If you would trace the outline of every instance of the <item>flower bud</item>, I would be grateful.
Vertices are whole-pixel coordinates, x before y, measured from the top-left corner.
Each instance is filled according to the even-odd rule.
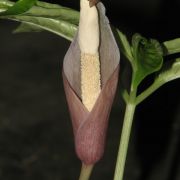
[[[63,79],[66,96],[74,131],[76,152],[78,156],[84,164],[89,165],[95,164],[103,155],[105,143],[108,121],[117,85],[118,81],[120,53],[111,30],[108,19],[105,15],[105,9],[102,3],[98,3],[97,6],[92,7],[95,14],[91,17],[87,17],[87,23],[80,14],[80,23],[78,31],[65,56],[63,67]],[[87,24],[84,26],[89,28],[83,30],[83,20]]]

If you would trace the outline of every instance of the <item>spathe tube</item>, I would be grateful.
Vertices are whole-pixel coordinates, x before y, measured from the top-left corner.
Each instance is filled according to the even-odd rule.
[[[81,54],[78,42],[78,32],[71,44],[69,49],[66,54],[64,59],[63,70],[63,77],[64,87],[68,104],[69,109],[72,122],[75,139],[75,143],[76,153],[83,163],[87,165],[94,164],[102,157],[104,150],[105,142],[109,116],[115,93],[118,81],[119,69],[119,63],[120,57],[119,50],[111,30],[108,19],[105,15],[105,9],[102,3],[98,3],[97,7],[99,15],[100,37],[99,53],[101,68],[101,80],[102,88],[99,96],[92,110],[89,112],[86,108],[81,101],[81,89],[80,58]]]

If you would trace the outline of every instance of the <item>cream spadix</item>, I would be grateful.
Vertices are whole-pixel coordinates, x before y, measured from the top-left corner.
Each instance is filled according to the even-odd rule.
[[[109,22],[105,14],[105,9],[102,3],[99,3],[91,8],[89,8],[89,4],[87,0],[82,0],[81,5],[79,29],[64,58],[63,71],[64,86],[69,109],[72,121],[75,140],[76,153],[83,163],[87,165],[91,165],[94,164],[102,157],[104,150],[108,120],[118,81],[119,67],[120,54],[109,24]]]
[[[81,90],[82,102],[88,110],[89,111],[91,111],[98,97],[101,90],[100,70],[99,53],[98,51],[99,47],[99,23],[98,12],[96,6],[91,7],[89,6],[89,2],[86,0],[81,0],[81,8],[80,15],[79,32],[78,37],[79,45],[81,53]]]

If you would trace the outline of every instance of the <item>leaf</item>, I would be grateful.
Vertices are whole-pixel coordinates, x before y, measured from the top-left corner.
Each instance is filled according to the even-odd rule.
[[[27,11],[35,4],[37,0],[21,0],[17,1],[14,5],[10,7],[5,11],[0,14],[1,15],[14,15],[21,14]]]
[[[0,0],[0,10],[3,10],[1,9],[6,10],[14,4],[14,3],[11,2],[6,0]]]
[[[160,83],[160,84],[164,84],[170,81],[174,80],[178,78],[180,78],[180,58],[178,58],[173,62],[167,63],[162,69],[159,73],[155,80],[156,81]]]
[[[39,17],[27,16],[9,16],[8,19],[10,19],[26,23],[31,26],[32,25],[37,27],[54,33],[69,40],[72,40],[77,30],[77,26],[73,24],[66,22],[67,21],[58,20],[50,18]],[[32,27],[31,27],[32,29],[34,28]],[[20,30],[19,31],[20,33]]]
[[[55,8],[60,9],[58,8],[63,7],[57,4],[53,4],[41,1],[37,1],[36,5],[40,7],[48,8],[52,8],[57,9]]]
[[[53,4],[37,1],[36,5],[34,6],[26,12],[20,15],[6,15],[0,17],[0,18],[9,19],[16,21],[17,21],[24,23],[18,27],[14,32],[29,32],[31,31],[36,32],[42,30],[47,30],[65,38],[69,40],[72,40],[77,30],[77,25],[79,21],[79,12],[56,4]],[[0,8],[2,4],[7,4],[8,0],[0,0]],[[12,2],[9,6],[13,6]]]
[[[160,70],[161,67],[163,62],[163,52],[160,44],[157,40],[151,39],[148,40],[140,35],[141,34],[135,34],[132,39],[132,47],[133,55],[135,63],[135,68],[133,80],[133,84],[136,88],[144,78],[148,75],[159,70]]]
[[[30,25],[27,23],[22,23],[17,27],[19,28],[17,28],[12,32],[14,33],[29,32],[39,32],[43,30],[43,29],[37,26],[32,24]]]
[[[180,38],[175,38],[177,39],[170,40],[163,43],[163,44],[165,48],[165,55],[169,55],[177,53],[180,53]]]
[[[56,19],[66,20],[74,24],[78,25],[79,21],[79,12],[75,10],[61,6],[60,5],[43,2],[37,1],[35,6],[34,6],[22,15],[34,16],[38,16],[49,17]],[[0,9],[9,8],[15,4],[11,2],[6,0],[0,0]],[[15,15],[13,14],[8,14],[11,15]]]
[[[49,18],[58,19],[66,21],[73,24],[78,25],[79,21],[79,12],[69,8],[64,7],[59,5],[47,3],[38,1],[36,4],[38,4],[32,8],[27,12],[25,14],[29,16],[39,16]]]
[[[125,56],[130,62],[133,66],[133,58],[131,50],[131,47],[128,41],[126,36],[120,31],[117,29],[117,30],[119,37],[120,48],[122,52]]]
[[[140,103],[145,99],[148,97],[159,88],[166,83],[173,80],[180,78],[180,58],[179,58],[174,61],[169,62],[164,65],[163,66],[162,70],[159,72],[152,85],[149,87],[136,98],[136,105]]]

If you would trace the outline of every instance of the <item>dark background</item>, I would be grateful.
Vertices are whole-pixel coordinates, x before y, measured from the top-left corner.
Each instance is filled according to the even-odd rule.
[[[75,154],[74,150],[72,129],[62,85],[61,73],[63,58],[70,43],[62,38],[48,32],[34,33],[12,34],[11,32],[18,24],[10,21],[0,20],[0,180],[73,180],[78,179],[80,168],[80,163]],[[125,180],[180,180],[180,94],[180,81],[176,80],[167,84],[162,87],[146,100],[138,106],[135,117],[126,166],[125,175]],[[107,14],[112,24],[117,27],[130,37],[133,33],[138,32],[144,36],[157,39],[161,42],[178,37],[180,37],[179,17],[180,1],[170,0],[112,0],[110,1],[103,1],[107,9]],[[95,166],[91,180],[111,180],[113,177],[124,111],[124,104],[119,92],[118,87],[117,94],[110,118],[107,143],[104,158]],[[122,57],[121,62],[121,80],[125,82],[129,73],[126,62]],[[65,1],[55,1],[59,4],[77,9],[79,9],[79,1],[67,0]],[[140,87],[140,91],[147,87],[148,84],[152,82],[153,76],[149,76]],[[164,60],[167,61],[175,57],[170,57]],[[119,87],[123,84],[120,82]]]

